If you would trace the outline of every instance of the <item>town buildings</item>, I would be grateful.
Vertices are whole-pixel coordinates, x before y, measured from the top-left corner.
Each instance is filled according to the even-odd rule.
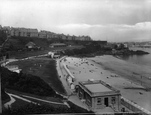
[[[80,100],[84,101],[86,105],[87,105],[90,110],[94,111],[98,109],[103,109],[107,107],[109,107],[113,109],[115,111],[120,111],[120,99],[121,101],[120,97],[121,97],[120,91],[117,90],[112,87],[104,82],[100,80],[93,81],[89,80],[88,81],[80,82],[79,81],[78,89],[77,93]]]
[[[41,31],[38,33],[38,37],[41,38],[47,38],[47,32],[45,31]]]
[[[12,27],[10,31],[10,35],[13,36],[15,36],[20,37],[18,36],[23,37],[38,37],[38,30],[37,29],[33,29],[21,28],[14,28]]]
[[[92,41],[91,37],[87,36],[73,36],[75,35],[71,36],[72,35],[57,34],[49,31],[43,30],[42,30],[38,32],[38,31],[37,29],[27,28],[19,28],[7,26],[2,27],[0,24],[0,30],[4,30],[8,32],[7,33],[11,36],[20,37],[34,37],[38,38],[53,39],[57,39],[68,40],[72,40],[87,41]]]

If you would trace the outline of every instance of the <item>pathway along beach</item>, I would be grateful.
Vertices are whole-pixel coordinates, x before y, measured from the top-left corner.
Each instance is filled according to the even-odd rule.
[[[131,101],[148,110],[151,111],[151,91],[145,90],[147,89],[142,86],[138,84],[142,84],[145,86],[149,88],[151,88],[151,78],[150,81],[147,77],[151,76],[151,67],[145,66],[142,67],[137,65],[137,64],[127,62],[123,60],[114,57],[112,56],[106,55],[104,56],[98,56],[91,58],[81,58],[67,57],[65,62],[64,63],[69,66],[68,67],[71,72],[75,77],[77,80],[78,81],[86,81],[89,79],[100,80],[104,81],[120,91],[123,97],[124,97]]]

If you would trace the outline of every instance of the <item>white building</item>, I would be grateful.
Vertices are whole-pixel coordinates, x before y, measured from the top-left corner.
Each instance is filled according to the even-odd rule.
[[[48,52],[48,54],[52,59],[54,56],[54,52]]]
[[[6,68],[13,72],[15,72],[20,73],[21,69],[19,69],[17,65],[7,66],[9,65],[5,66]]]

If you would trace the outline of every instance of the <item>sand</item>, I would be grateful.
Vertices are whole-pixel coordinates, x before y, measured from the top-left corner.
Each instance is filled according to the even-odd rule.
[[[106,82],[112,86],[117,89],[121,91],[122,96],[137,104],[142,107],[150,111],[151,111],[151,92],[149,91],[143,90],[145,89],[144,87],[133,82],[127,79],[124,79],[127,77],[134,76],[133,80],[138,76],[143,74],[143,77],[146,77],[151,74],[149,70],[151,68],[145,69],[148,67],[145,67],[142,69],[134,64],[130,64],[131,66],[124,61],[111,56],[100,56],[102,57],[88,58],[81,58],[67,57],[66,60],[67,61],[61,62],[66,64],[71,72],[75,77],[77,81],[87,81],[88,79],[101,80]]]

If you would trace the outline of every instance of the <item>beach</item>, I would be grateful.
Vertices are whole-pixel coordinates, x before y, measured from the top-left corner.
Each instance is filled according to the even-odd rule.
[[[120,91],[122,96],[127,99],[140,106],[150,111],[151,111],[151,91],[146,91],[145,85],[146,87],[150,87],[151,82],[149,79],[148,81],[148,76],[151,75],[151,68],[146,66],[142,67],[136,65],[138,64],[133,63],[129,63],[125,61],[112,56],[106,55],[104,56],[98,56],[90,58],[83,58],[67,57],[65,61],[62,62],[65,63],[70,71],[75,77],[77,81],[86,81],[89,79],[97,80],[101,80],[104,81]],[[143,86],[139,84],[144,84]]]

